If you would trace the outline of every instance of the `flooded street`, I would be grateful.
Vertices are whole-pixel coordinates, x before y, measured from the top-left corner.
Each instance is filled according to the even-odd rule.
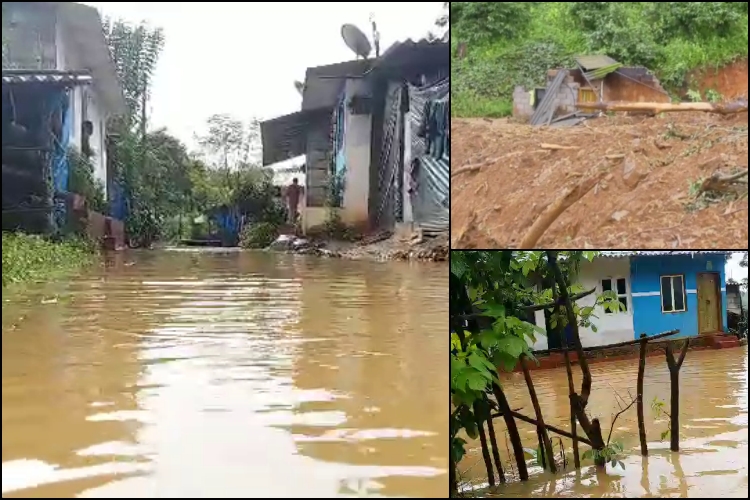
[[[655,397],[663,400],[669,412],[669,372],[663,355],[647,358],[644,389],[645,417],[649,456],[643,459],[640,454],[635,406],[618,418],[612,434],[612,441],[620,441],[625,447],[623,462],[626,468],[606,466],[606,471],[596,471],[588,459],[579,474],[574,471],[571,452],[567,472],[553,476],[536,466],[529,469],[530,480],[524,483],[516,482],[498,487],[492,496],[523,498],[528,496],[543,497],[727,497],[748,498],[748,347],[728,349],[688,352],[680,373],[680,453],[669,451],[669,438],[662,442],[659,435],[668,427],[668,419],[654,415],[650,407]],[[609,431],[613,414],[619,410],[614,393],[621,395],[627,403],[636,394],[637,360],[591,364],[593,386],[587,412],[600,418],[605,439]],[[570,430],[567,377],[564,369],[531,371],[546,424]],[[504,387],[512,408],[522,407],[521,414],[534,415],[522,373],[506,375]],[[486,472],[478,442],[472,442],[472,451],[461,464],[465,479],[475,484],[486,482]],[[505,471],[509,471],[506,430],[502,419],[495,419],[495,425]],[[525,447],[537,448],[535,427],[517,420]],[[575,385],[580,390],[581,368],[574,366]],[[557,435],[551,434],[556,451],[559,455]],[[570,441],[563,437],[565,448],[570,451]],[[581,453],[589,447],[581,444]]]
[[[212,497],[447,496],[448,485],[446,448],[448,365],[443,363],[447,320],[447,274],[445,266],[350,262],[258,253],[155,252],[119,255],[106,268],[73,281],[50,286],[43,293],[11,298],[3,307],[2,366],[2,480],[4,497],[168,497]],[[746,391],[743,409],[728,406],[722,415],[743,421],[736,429],[747,444]],[[722,402],[740,405],[733,393],[740,385],[727,383]],[[715,423],[729,433],[728,422]]]

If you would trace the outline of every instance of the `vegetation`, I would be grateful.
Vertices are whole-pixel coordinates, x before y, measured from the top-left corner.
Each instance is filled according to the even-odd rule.
[[[71,148],[68,153],[68,158],[70,167],[69,182],[69,190],[85,197],[90,209],[102,213],[107,211],[107,205],[104,196],[105,188],[101,181],[96,178],[94,174],[94,167],[90,160],[74,148]]]
[[[274,242],[278,236],[278,226],[268,222],[260,222],[260,223],[249,225],[244,228],[241,238],[241,247],[248,249],[262,249],[266,248]]]
[[[39,281],[46,281],[74,271],[86,264],[92,262],[95,255],[95,247],[83,239],[74,239],[57,242],[38,236],[19,234],[2,233],[2,270],[3,288],[9,285]]]
[[[462,435],[486,441],[482,428],[484,422],[492,423],[488,416],[491,408],[496,407],[510,418],[509,429],[512,422],[511,411],[503,392],[498,370],[511,371],[523,359],[535,360],[527,340],[535,341],[537,336],[545,331],[532,323],[531,317],[535,304],[550,304],[550,327],[559,334],[568,323],[567,308],[556,306],[562,293],[555,285],[554,268],[546,252],[504,252],[454,251],[451,256],[450,284],[451,376],[450,451],[452,495],[457,493],[457,465],[464,455],[466,442]],[[587,326],[595,331],[596,306],[617,311],[621,306],[613,292],[605,292],[596,298],[594,306],[580,307],[574,304],[572,313],[578,325]],[[566,282],[573,282],[581,259],[593,259],[595,252],[552,252],[556,258],[555,262]],[[604,442],[599,431],[600,443],[585,458],[616,460],[622,446],[608,439]],[[581,294],[582,287],[576,284],[567,288],[567,295]],[[494,395],[494,402],[488,398],[488,394]],[[598,419],[593,422],[598,427]]]
[[[672,90],[685,90],[689,73],[696,69],[720,66],[748,55],[748,2],[742,2],[471,2],[450,2],[451,40],[454,58],[452,62],[453,112],[454,116],[503,116],[512,113],[512,90],[516,85],[537,86],[543,84],[548,68],[572,66],[574,56],[583,53],[606,54],[627,65],[648,67],[656,73],[665,87]]]
[[[123,187],[127,207],[126,230],[133,244],[146,247],[156,240],[182,237],[182,220],[192,221],[199,215],[206,214],[222,207],[234,207],[252,223],[265,222],[278,226],[284,221],[283,207],[274,195],[271,173],[257,166],[261,127],[256,119],[246,123],[227,115],[214,115],[207,120],[207,133],[199,138],[200,154],[191,154],[185,145],[164,130],[149,131],[147,109],[153,73],[164,43],[163,32],[143,24],[133,25],[119,21],[106,20],[105,34],[118,71],[128,107],[127,116],[111,125],[116,129],[117,137],[113,144],[113,161],[116,179]]]

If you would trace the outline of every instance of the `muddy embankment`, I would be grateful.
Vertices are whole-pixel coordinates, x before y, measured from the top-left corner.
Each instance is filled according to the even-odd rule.
[[[269,247],[268,251],[273,251],[306,255],[312,255],[329,258],[337,258],[353,260],[402,261],[443,262],[448,260],[449,246],[448,234],[435,237],[402,238],[396,235],[386,234],[377,236],[368,238],[355,242],[349,242],[282,237]]]
[[[451,222],[451,247],[456,248],[518,248],[533,240],[536,248],[570,247],[581,248],[670,248],[681,249],[748,248],[747,168],[748,162],[748,112],[727,116],[691,112],[644,116],[603,116],[570,128],[531,127],[506,121],[478,120],[456,120],[452,123]],[[733,99],[747,95],[747,61],[734,64],[718,72],[703,72],[701,86]],[[724,187],[705,184],[712,177],[741,176],[745,177]],[[541,234],[531,234],[542,225]]]

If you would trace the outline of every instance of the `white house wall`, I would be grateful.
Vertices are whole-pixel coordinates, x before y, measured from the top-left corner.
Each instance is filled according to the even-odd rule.
[[[101,182],[103,186],[107,185],[106,123],[107,114],[101,105],[101,99],[98,95],[95,82],[94,86],[86,87],[75,87],[71,92],[71,110],[73,114],[73,129],[71,135],[71,144],[80,152],[82,148],[82,127],[85,120],[91,121],[94,129],[89,141],[92,152],[91,160],[95,178]],[[85,69],[72,41],[63,24],[58,22],[56,26],[56,36],[57,70],[78,70]],[[107,189],[104,189],[105,200],[107,195]],[[86,116],[82,116],[85,108]]]
[[[354,225],[366,224],[369,220],[369,190],[370,176],[372,119],[371,114],[353,115],[347,106],[346,115],[344,146],[346,153],[346,184],[343,199],[342,221]],[[362,79],[351,79],[346,82],[346,95],[347,103],[354,95],[362,95],[368,92],[367,83]]]
[[[598,318],[592,318],[592,322],[597,328],[596,333],[590,328],[579,327],[579,333],[583,347],[590,347],[634,340],[633,313],[630,277],[630,265],[629,258],[620,258],[616,259],[596,259],[592,262],[585,261],[581,263],[580,270],[577,280],[586,291],[596,287],[597,292],[575,302],[581,307],[594,305],[597,295],[602,293],[601,280],[605,278],[626,278],[627,290],[628,311],[608,314],[601,307],[597,307],[594,313]],[[546,336],[538,335],[536,342],[528,341],[533,350],[547,350],[548,344]],[[543,311],[535,311],[535,321],[538,326],[545,329],[545,319]]]

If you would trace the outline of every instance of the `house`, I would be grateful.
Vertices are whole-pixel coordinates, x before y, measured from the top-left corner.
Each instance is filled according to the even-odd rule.
[[[24,206],[26,210],[37,209],[42,212],[55,203],[57,217],[68,189],[69,168],[67,154],[71,146],[88,157],[93,166],[94,175],[105,187],[105,199],[109,194],[112,182],[107,159],[107,120],[126,111],[125,102],[115,67],[105,40],[101,19],[96,9],[80,4],[68,2],[3,2],[3,45],[2,97],[3,101],[3,205]],[[54,226],[55,217],[49,216],[50,225]],[[47,189],[39,184],[50,184],[52,189]],[[13,187],[6,190],[6,182]],[[20,221],[9,223],[18,226]]]
[[[513,117],[528,120],[542,107],[551,107],[550,111],[559,116],[577,112],[576,104],[584,102],[670,102],[670,96],[661,86],[657,78],[647,68],[637,67],[627,67],[605,55],[575,56],[576,67],[568,69],[555,69],[548,71],[544,88],[529,89],[522,86],[515,87],[513,98]]]
[[[376,59],[352,61],[308,69],[303,90],[302,111],[261,123],[264,165],[270,165],[306,154],[305,197],[302,213],[303,229],[307,232],[324,225],[332,208],[338,211],[344,223],[363,232],[393,228],[400,223],[420,223],[431,229],[448,231],[449,167],[448,110],[449,88],[449,45],[442,40],[397,43]],[[437,119],[441,109],[446,116]],[[430,116],[424,117],[424,110],[429,110]]]
[[[580,307],[593,306],[597,295],[609,290],[615,291],[622,305],[622,311],[608,312],[597,305],[594,314],[599,317],[591,319],[597,331],[589,327],[578,328],[583,347],[607,345],[637,339],[641,334],[652,335],[676,329],[681,331],[675,338],[727,332],[727,290],[725,280],[725,267],[729,252],[717,251],[645,251],[639,252],[611,251],[602,253],[591,262],[583,261],[576,280],[587,290],[595,288],[597,292],[576,302]],[[532,349],[541,350],[561,347],[561,341],[554,333],[547,336],[538,336]],[[536,324],[552,333],[545,311],[535,311]]]

